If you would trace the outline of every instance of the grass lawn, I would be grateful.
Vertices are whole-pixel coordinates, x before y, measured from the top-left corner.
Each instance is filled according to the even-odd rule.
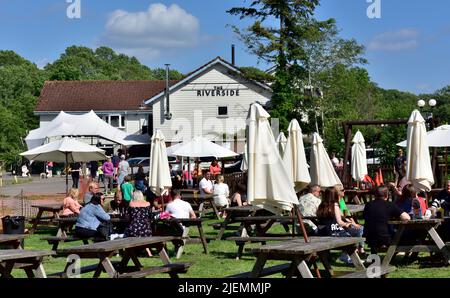
[[[237,252],[237,247],[234,242],[223,240],[219,241],[211,240],[208,245],[209,251],[208,255],[204,254],[201,243],[189,244],[185,247],[184,253],[180,259],[176,260],[173,251],[172,243],[168,244],[168,252],[173,262],[191,262],[193,264],[186,274],[181,274],[180,277],[199,278],[220,278],[239,273],[251,271],[256,258],[246,251],[240,260],[234,260]],[[421,268],[418,261],[411,264],[405,265],[401,265],[401,257],[397,257],[395,265],[399,268],[388,276],[391,278],[441,278],[450,277],[450,267]],[[40,240],[41,237],[56,234],[56,228],[41,229],[33,235],[25,239],[25,249],[33,249],[47,250],[52,247],[45,241]],[[65,263],[65,257],[51,257],[44,260],[44,267],[47,274],[60,272],[64,269]],[[333,260],[332,265],[336,271],[353,271],[354,269],[337,260],[340,252],[333,252]],[[141,263],[145,266],[162,264],[158,256],[153,257],[140,258]],[[203,223],[204,229],[207,236],[214,236],[219,232],[207,224],[218,220],[208,220]],[[13,277],[26,277],[25,273],[21,270],[13,270]],[[81,261],[83,266],[97,263],[97,260],[91,259]],[[70,243],[61,243],[60,247],[79,245],[82,242],[72,242]],[[191,227],[190,232],[190,236],[197,236],[197,228]],[[235,235],[235,231],[226,231],[224,238]],[[283,263],[283,261],[269,261],[266,265],[272,265]],[[281,226],[276,226],[271,229],[271,232],[282,231]],[[82,275],[87,278],[92,277],[93,271]],[[247,244],[246,248],[258,246],[261,244]],[[162,275],[154,275],[151,277],[168,277],[168,274]],[[426,257],[428,254],[421,254],[420,257]],[[107,277],[106,273],[102,273],[102,277]],[[281,274],[270,277],[282,277]]]

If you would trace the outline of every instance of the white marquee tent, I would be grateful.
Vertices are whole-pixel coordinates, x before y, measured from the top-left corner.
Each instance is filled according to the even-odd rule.
[[[30,132],[25,139],[29,150],[44,144],[47,138],[67,136],[90,136],[102,138],[125,146],[149,144],[150,140],[148,135],[135,135],[129,134],[108,124],[95,114],[95,112],[91,110],[90,112],[79,115],[69,114],[62,111],[50,122]]]

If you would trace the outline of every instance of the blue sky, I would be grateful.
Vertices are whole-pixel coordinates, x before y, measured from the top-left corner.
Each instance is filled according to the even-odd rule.
[[[241,66],[257,66],[264,69],[269,67],[263,63],[257,64],[257,58],[246,53],[244,45],[234,36],[227,24],[242,25],[249,24],[225,13],[230,7],[242,5],[243,0],[177,0],[167,1],[135,0],[131,1],[115,0],[81,0],[81,19],[69,19],[66,12],[71,0],[0,0],[0,49],[12,50],[41,66],[58,58],[68,45],[82,45],[94,48],[105,44],[118,51],[138,57],[141,62],[152,67],[160,67],[169,62],[171,67],[183,72],[188,72],[217,56],[230,60],[230,45],[236,43],[236,63]],[[367,65],[372,80],[384,88],[390,88],[419,93],[429,93],[450,83],[450,20],[448,16],[450,1],[446,0],[419,1],[413,0],[381,0],[381,19],[368,19],[366,12],[371,0],[326,0],[317,11],[318,19],[336,18],[342,37],[355,39],[366,46],[366,56],[371,64]]]

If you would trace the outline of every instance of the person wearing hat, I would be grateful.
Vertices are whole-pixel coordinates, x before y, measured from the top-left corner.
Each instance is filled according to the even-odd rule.
[[[123,183],[125,176],[127,176],[130,168],[129,164],[125,159],[125,155],[122,154],[120,157],[121,160],[118,166],[118,181],[117,181],[119,186]]]

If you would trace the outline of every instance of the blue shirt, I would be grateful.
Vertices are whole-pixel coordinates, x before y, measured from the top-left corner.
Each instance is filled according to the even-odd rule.
[[[110,216],[104,211],[101,205],[88,204],[80,210],[80,213],[77,219],[76,226],[79,227],[92,230],[97,230],[98,226],[100,225],[102,221],[106,221],[110,220]]]

